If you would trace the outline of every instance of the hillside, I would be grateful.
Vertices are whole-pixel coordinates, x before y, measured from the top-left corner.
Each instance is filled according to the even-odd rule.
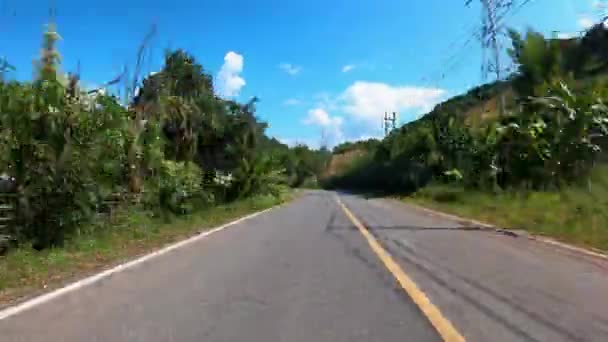
[[[528,31],[524,37],[515,31],[510,32],[512,46],[508,51],[509,55],[513,58],[518,70],[501,83],[493,82],[473,88],[466,93],[447,100],[436,107],[425,116],[432,117],[443,114],[463,119],[466,124],[475,127],[480,125],[487,120],[497,119],[500,97],[504,96],[507,110],[512,110],[516,102],[516,91],[536,83],[554,73],[569,75],[576,81],[577,86],[584,88],[590,84],[605,81],[608,76],[608,29],[601,24],[593,27],[581,38],[553,39],[546,39],[538,33]],[[525,61],[540,58],[543,64],[529,70],[517,62],[518,58]],[[536,74],[530,79],[523,79],[517,75],[524,73]]]
[[[334,148],[327,184],[343,187],[347,186],[381,188],[403,191],[413,191],[429,180],[444,178],[446,172],[458,177],[470,177],[470,183],[476,185],[498,183],[505,186],[513,181],[518,186],[536,182],[542,187],[548,186],[556,172],[576,180],[581,170],[586,170],[588,161],[572,160],[572,164],[566,164],[558,158],[572,158],[577,155],[604,161],[606,156],[598,152],[606,145],[600,133],[604,128],[598,113],[596,109],[586,109],[606,93],[605,83],[608,67],[608,30],[602,25],[596,25],[584,37],[575,39],[546,39],[542,34],[531,31],[522,34],[510,30],[512,47],[507,51],[517,68],[506,80],[478,86],[439,104],[418,120],[403,125],[380,142],[365,146],[363,142],[349,143]],[[497,158],[506,158],[505,153],[514,160],[498,173]],[[559,136],[565,134],[582,135],[578,141],[562,146],[571,136]],[[505,103],[506,115],[500,119],[498,114],[501,98]],[[365,158],[352,158],[362,151]],[[541,178],[542,168],[549,173]],[[579,111],[582,116],[576,117],[571,114]],[[553,166],[547,161],[554,157]],[[571,129],[563,125],[574,124]],[[521,150],[515,153],[514,145]]]
[[[332,154],[331,158],[328,163],[326,169],[321,176],[325,177],[330,177],[339,175],[351,165],[358,159],[363,157],[368,153],[364,149],[353,147],[354,148],[338,153]]]
[[[381,144],[380,140],[371,138],[371,139],[354,142],[345,142],[334,147],[324,170],[320,175],[320,179],[327,179],[341,175],[354,165],[359,161],[369,157],[374,150]]]
[[[567,75],[573,78],[577,87],[584,88],[592,84],[606,81],[608,77],[608,29],[600,24],[591,28],[583,37],[562,39],[545,38],[540,34],[529,30],[524,36],[514,31],[509,31],[513,46],[507,50],[519,69],[504,81],[487,83],[473,88],[463,94],[455,96],[437,105],[429,112],[416,121],[408,123],[397,131],[403,132],[403,127],[414,126],[428,121],[453,118],[463,123],[469,127],[479,127],[498,118],[500,96],[504,97],[507,111],[516,110],[517,92],[532,90],[526,88],[532,84],[542,85],[542,79],[550,77],[552,73]],[[340,145],[334,149],[333,154],[340,155],[349,150],[361,149],[363,142],[353,142]],[[540,65],[533,70],[529,70],[517,62],[518,59],[529,60],[540,58]],[[531,80],[517,76],[522,74],[532,74]],[[346,159],[343,155],[340,159]]]

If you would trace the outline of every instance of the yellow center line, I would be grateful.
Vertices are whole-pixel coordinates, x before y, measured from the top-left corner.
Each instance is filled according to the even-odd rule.
[[[444,341],[453,342],[464,342],[465,338],[460,334],[449,320],[443,316],[440,311],[419,288],[416,284],[403,270],[392,257],[381,245],[369,231],[337,197],[336,199],[338,203],[348,217],[357,228],[367,241],[369,245],[405,291],[419,308],[437,331]]]

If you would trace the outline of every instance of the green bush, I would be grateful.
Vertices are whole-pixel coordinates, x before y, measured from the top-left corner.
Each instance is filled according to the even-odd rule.
[[[213,193],[207,189],[203,187],[203,174],[201,169],[195,164],[191,162],[179,162],[168,160],[163,160],[161,170],[158,181],[157,189],[151,188],[151,192],[157,196],[157,203],[162,212],[174,214],[187,214],[201,207],[210,205],[214,202]]]
[[[103,97],[95,101],[93,106],[85,106],[82,101],[69,97],[64,86],[55,80],[43,80],[32,84],[12,82],[7,84],[0,84],[0,168],[15,178],[18,196],[16,222],[19,228],[18,238],[32,240],[36,248],[62,245],[66,236],[74,231],[82,223],[90,219],[99,203],[101,192],[99,182],[103,178],[98,169],[121,173],[119,164],[108,168],[108,157],[114,157],[120,161],[120,153],[100,158],[104,152],[102,145],[115,144],[114,133],[120,132],[123,110],[110,98]]]
[[[465,194],[465,189],[461,187],[451,186],[431,185],[418,190],[415,194],[416,197],[425,198],[438,202],[442,203],[451,202],[459,202]]]
[[[16,228],[11,227],[8,238],[3,236],[2,248],[6,248],[5,240],[31,243],[38,249],[62,245],[71,234],[85,233],[82,227],[105,226],[88,224],[101,214],[115,213],[117,208],[143,205],[145,209],[152,210],[165,216],[187,214],[216,203],[253,196],[265,196],[275,199],[285,195],[288,176],[301,180],[321,171],[328,153],[326,149],[317,152],[301,146],[292,149],[265,135],[266,124],[256,117],[255,99],[243,104],[216,96],[211,77],[192,55],[182,50],[167,51],[161,71],[141,80],[138,74],[122,76],[132,79],[123,100],[104,95],[100,89],[91,91],[80,89],[79,75],[65,75],[59,71],[60,58],[54,43],[60,38],[51,23],[43,36],[42,54],[35,68],[36,76],[32,82],[5,82],[5,73],[13,69],[6,60],[0,60],[0,174],[11,177],[8,187],[16,198],[15,220]],[[204,182],[202,169],[219,175],[210,182]],[[133,94],[136,87],[141,89]]]

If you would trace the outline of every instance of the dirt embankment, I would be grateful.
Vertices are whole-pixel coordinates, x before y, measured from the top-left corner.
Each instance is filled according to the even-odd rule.
[[[348,169],[351,164],[357,159],[364,156],[366,152],[360,149],[353,149],[355,150],[350,150],[343,153],[332,155],[332,156],[323,175],[324,178],[333,176],[338,175]]]

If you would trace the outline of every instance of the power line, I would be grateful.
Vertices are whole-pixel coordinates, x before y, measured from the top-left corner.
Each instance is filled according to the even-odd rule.
[[[516,14],[520,12],[524,7],[533,1],[534,0],[522,0],[522,1],[518,6],[509,8],[503,14],[497,18],[499,22],[503,22],[507,19],[513,18]]]
[[[453,51],[446,59],[442,61],[441,65],[438,70],[432,72],[429,77],[425,78],[427,82],[425,83],[436,83],[441,80],[445,79],[446,74],[451,72],[461,65],[463,53],[469,51],[466,49],[475,39],[481,39],[482,35],[481,30],[477,27],[478,23],[473,23],[467,31],[457,39],[451,42],[446,50]],[[450,47],[456,46],[454,45],[463,38],[466,39],[457,50]]]
[[[478,35],[477,28],[477,23],[473,22],[468,25],[463,25],[461,33],[454,39],[443,49],[441,51],[440,55],[448,55],[448,57],[442,60],[439,67],[431,72],[428,73],[420,78],[420,82],[425,82],[422,84],[427,85],[430,83],[435,83],[439,80],[444,78],[444,74],[443,69],[445,65],[451,65],[450,70],[451,69],[458,64],[457,57],[459,57],[475,36]],[[455,47],[460,43],[460,47],[456,48]]]
[[[446,78],[447,74],[453,71],[462,64],[464,55],[470,50],[467,49],[473,41],[478,40],[486,43],[487,38],[487,26],[482,24],[481,29],[475,24],[466,26],[465,32],[449,43],[444,51],[451,51],[450,55],[442,61],[440,67],[421,79],[425,85],[434,84]],[[496,41],[500,56],[501,47],[499,43],[498,36],[502,35],[502,31],[504,27],[504,23],[516,15],[527,5],[534,0],[522,0],[519,4],[517,0],[480,0],[482,3],[488,1],[492,12],[491,14],[494,22],[493,29],[496,33]],[[482,67],[482,75],[490,71],[496,72],[496,67],[487,68],[484,64]],[[482,49],[482,60],[486,60],[485,49]],[[458,42],[462,42],[456,50],[452,48],[458,44]],[[468,0],[465,4],[470,4],[474,0]]]
[[[489,19],[491,18],[493,22],[491,30],[496,33],[497,37],[503,33],[504,23],[518,13],[528,4],[533,0],[524,0],[514,7],[514,0],[480,0],[483,2],[487,2],[490,13],[485,12],[485,17]],[[487,35],[489,28],[487,24],[476,30],[469,36],[467,41],[463,44],[462,48],[466,48],[473,39],[478,39],[486,43],[492,43],[487,41],[489,37]],[[458,56],[458,52],[453,55]],[[496,42],[499,46],[499,41]],[[502,47],[498,46],[499,50]]]
[[[483,58],[482,63],[482,67],[483,75],[492,71],[494,71],[496,77],[496,81],[502,80],[501,55],[501,48],[498,36],[502,27],[497,11],[504,9],[508,12],[513,4],[513,0],[480,0],[482,4],[482,35],[481,37],[482,49],[492,51],[490,59]],[[505,98],[501,93],[499,110],[500,116],[504,116],[505,112]],[[502,17],[506,15],[505,13]]]
[[[463,40],[467,40],[472,36],[473,36],[479,33],[478,32],[477,23],[474,22],[469,25],[467,25],[467,27],[462,34],[452,41],[442,52],[442,54],[448,53],[452,51],[453,51],[453,49],[457,44],[459,42]]]
[[[462,60],[463,52],[467,51],[466,49],[474,39],[478,36],[478,32],[473,32],[468,34],[469,35],[459,48],[455,49],[450,49],[452,53],[440,63],[440,67],[432,72],[428,74],[428,76],[423,78],[426,84],[431,83],[435,83],[440,80],[445,78],[445,73],[450,72],[457,67]],[[454,46],[457,41],[453,41],[449,46]]]

